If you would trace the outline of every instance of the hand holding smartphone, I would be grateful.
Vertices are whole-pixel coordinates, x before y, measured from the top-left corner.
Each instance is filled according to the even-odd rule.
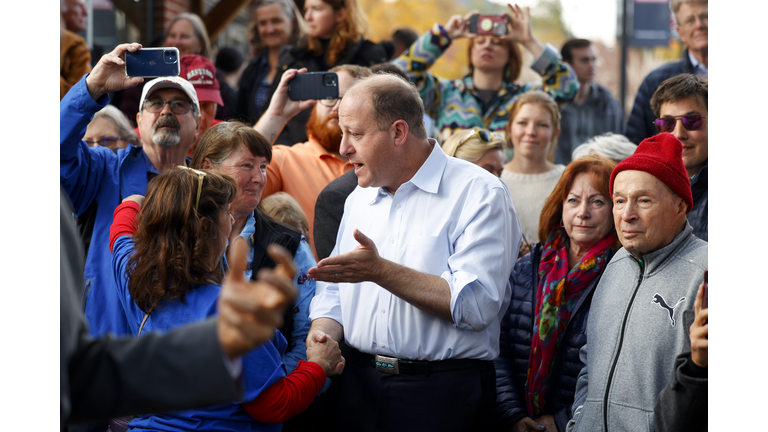
[[[178,76],[180,72],[179,53],[178,49],[173,47],[163,47],[161,48],[142,48],[134,52],[126,51],[125,60],[125,70],[127,76],[132,77],[152,78],[166,76]]]
[[[297,74],[288,84],[288,98],[295,101],[329,99],[336,99],[339,97],[338,80],[338,75],[334,72],[310,72]]]
[[[708,269],[706,269],[704,274],[704,278],[703,282],[704,288],[703,308],[708,308]]]

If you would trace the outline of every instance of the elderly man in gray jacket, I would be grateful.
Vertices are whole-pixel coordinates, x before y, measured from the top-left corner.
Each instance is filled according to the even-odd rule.
[[[675,357],[686,349],[689,336],[683,319],[684,311],[693,310],[698,288],[702,281],[708,258],[707,243],[694,236],[686,218],[693,205],[690,183],[682,159],[682,143],[671,134],[662,133],[642,141],[634,155],[618,164],[612,173],[610,181],[615,226],[623,248],[618,251],[608,265],[594,295],[587,328],[587,342],[580,354],[585,365],[578,378],[573,409],[574,416],[568,426],[568,431],[652,431],[654,406],[675,365]]]

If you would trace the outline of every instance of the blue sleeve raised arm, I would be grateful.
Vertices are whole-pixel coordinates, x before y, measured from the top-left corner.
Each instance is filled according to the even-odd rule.
[[[87,75],[77,82],[60,102],[60,182],[72,202],[76,215],[80,214],[87,209],[96,197],[99,184],[108,165],[117,161],[115,153],[109,149],[101,147],[91,148],[82,140],[88,125],[96,112],[106,106],[109,101],[109,96],[105,95],[95,102],[89,94],[85,82]]]

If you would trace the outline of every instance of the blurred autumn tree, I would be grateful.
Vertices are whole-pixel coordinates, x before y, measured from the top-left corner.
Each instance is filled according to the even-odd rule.
[[[421,35],[426,32],[436,23],[445,24],[452,15],[459,14],[464,15],[473,9],[485,14],[501,14],[508,13],[507,5],[483,0],[358,0],[367,15],[370,25],[369,31],[366,37],[375,42],[389,40],[396,29],[408,26]],[[562,8],[559,0],[540,0],[538,5],[531,9],[533,31],[536,38],[543,43],[549,42],[558,49],[567,39],[569,32],[562,19]],[[437,76],[452,79],[462,78],[468,71],[467,49],[468,39],[456,40],[430,70]],[[531,71],[530,75],[525,72],[526,67],[519,81],[524,82],[540,79],[538,75]],[[532,60],[529,54],[525,53],[529,65]]]

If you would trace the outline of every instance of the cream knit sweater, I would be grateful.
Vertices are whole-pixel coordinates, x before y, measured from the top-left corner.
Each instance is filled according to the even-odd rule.
[[[538,238],[538,226],[543,205],[553,190],[565,168],[565,165],[556,165],[554,169],[544,173],[536,174],[524,174],[514,173],[506,170],[502,171],[501,178],[508,188],[519,219],[524,237],[529,242],[534,243],[547,240]]]

